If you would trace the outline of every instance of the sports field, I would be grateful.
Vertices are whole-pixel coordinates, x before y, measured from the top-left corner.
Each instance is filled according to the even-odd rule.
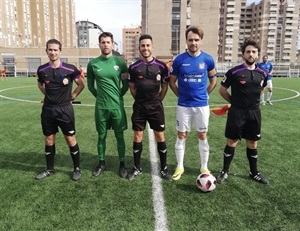
[[[299,205],[300,195],[300,153],[299,149],[300,131],[300,78],[273,78],[274,91],[273,96],[273,106],[267,105],[262,107],[263,122],[262,127],[262,139],[259,143],[259,169],[271,181],[268,186],[258,184],[248,177],[248,162],[245,152],[245,142],[241,141],[237,148],[228,180],[225,184],[219,185],[213,192],[203,193],[197,189],[195,182],[200,167],[197,140],[194,131],[190,133],[187,140],[185,160],[185,172],[179,181],[166,182],[161,180],[158,174],[159,163],[152,132],[146,131],[143,145],[142,162],[143,174],[133,181],[129,181],[118,176],[118,159],[114,134],[110,131],[107,140],[107,171],[98,177],[93,177],[92,172],[98,163],[96,148],[97,136],[94,124],[94,100],[86,87],[77,99],[82,101],[82,105],[74,105],[76,114],[77,136],[81,151],[82,180],[75,182],[70,179],[73,163],[61,132],[57,136],[56,174],[40,181],[33,179],[45,167],[44,146],[40,120],[42,94],[38,90],[35,78],[8,78],[7,82],[0,80],[0,196],[1,203],[0,216],[0,231],[34,231],[38,230],[79,231],[183,231],[291,231],[300,230],[300,209]],[[209,141],[211,153],[209,167],[213,174],[217,175],[222,166],[223,158],[222,154],[225,143],[224,130],[226,116],[210,115]],[[176,137],[175,122],[175,111],[176,99],[170,89],[164,102],[166,117],[166,136],[168,148],[168,167],[172,174],[176,166],[174,147]],[[132,151],[133,134],[130,121],[132,100],[129,91],[125,98],[129,129],[125,132],[127,148],[126,166],[129,170],[133,164]],[[210,102],[212,106],[226,104],[218,93],[218,86],[212,94]]]

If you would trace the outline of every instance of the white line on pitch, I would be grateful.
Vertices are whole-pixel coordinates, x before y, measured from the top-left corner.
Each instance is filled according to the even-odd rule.
[[[153,130],[150,127],[148,123],[147,128],[148,128],[149,144],[150,159],[152,176],[152,190],[153,204],[155,219],[155,231],[168,231],[167,213],[166,212],[162,186],[161,179],[159,171],[160,167],[159,162],[157,156],[157,152],[156,143]]]
[[[284,101],[289,100],[296,98],[300,96],[300,92],[297,91],[292,89],[276,87],[274,87],[272,88],[279,89],[294,92],[296,95],[290,97],[278,99],[273,99],[272,102],[280,101]],[[40,105],[40,101],[33,100],[29,100],[17,98],[8,97],[0,94],[0,98],[8,99],[9,100],[22,102],[35,103],[39,103]],[[18,89],[31,87],[37,85],[32,85],[28,86],[24,86],[14,87],[4,89],[0,89],[0,93],[6,91]],[[83,104],[77,104],[73,106],[83,106],[94,107],[94,104],[87,104],[81,103]],[[164,108],[174,108],[178,105],[164,105]],[[210,106],[219,106],[224,105],[225,101],[223,104],[210,104]],[[130,108],[133,106],[125,105],[125,108]]]

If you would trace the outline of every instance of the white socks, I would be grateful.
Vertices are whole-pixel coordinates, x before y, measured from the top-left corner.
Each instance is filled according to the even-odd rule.
[[[267,99],[265,100],[270,101],[272,96],[272,92],[269,92],[268,90],[267,95]],[[264,94],[265,93],[261,94],[260,98],[260,102],[264,102]]]
[[[185,150],[185,139],[182,140],[177,137],[175,145],[175,152],[177,163],[177,168],[184,169],[183,163]]]
[[[209,146],[208,141],[207,139],[203,140],[198,139],[198,146],[200,155],[201,165],[201,170],[206,170],[208,169],[209,151]],[[182,169],[184,169],[183,163],[184,159],[185,151],[185,139],[182,140],[177,137],[175,145],[175,152],[177,163],[177,168]]]
[[[208,141],[207,139],[203,140],[198,139],[198,144],[200,156],[201,162],[201,170],[207,170],[208,168],[209,152],[209,146]]]
[[[263,92],[260,96],[260,102],[264,102],[264,94]]]
[[[272,92],[268,92],[267,95],[267,101],[270,101],[272,96]]]

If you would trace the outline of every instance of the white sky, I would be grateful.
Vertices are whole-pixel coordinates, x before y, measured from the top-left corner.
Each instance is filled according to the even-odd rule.
[[[114,40],[119,44],[119,50],[122,49],[122,29],[134,26],[135,27],[141,25],[141,0],[75,0],[75,21],[83,20],[87,20],[94,23],[98,25],[105,31],[111,32],[114,36]]]

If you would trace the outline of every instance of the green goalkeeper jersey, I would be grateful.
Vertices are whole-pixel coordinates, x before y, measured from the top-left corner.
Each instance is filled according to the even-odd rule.
[[[88,62],[87,71],[87,82],[89,91],[96,97],[96,104],[98,109],[119,109],[122,104],[123,106],[123,96],[128,89],[127,79],[122,79],[122,74],[128,72],[128,68],[125,62],[121,57],[111,56],[107,58],[100,56]]]

